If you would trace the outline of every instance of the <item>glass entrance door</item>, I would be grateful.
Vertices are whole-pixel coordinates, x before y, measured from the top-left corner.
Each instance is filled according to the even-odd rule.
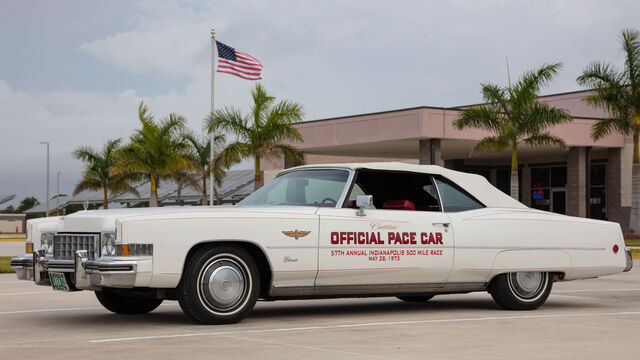
[[[552,209],[553,213],[566,214],[566,191],[564,190],[553,190],[552,192],[551,201],[552,205]]]

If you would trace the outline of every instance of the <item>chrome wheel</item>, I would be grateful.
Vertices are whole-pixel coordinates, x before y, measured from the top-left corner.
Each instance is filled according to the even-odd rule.
[[[507,282],[511,291],[512,291],[514,295],[524,301],[532,301],[537,299],[543,292],[548,281],[548,274],[540,272],[517,272],[508,274],[507,278]]]
[[[251,285],[247,267],[242,260],[230,254],[222,254],[216,257],[203,267],[198,280],[198,293],[202,300],[209,310],[215,313],[231,313],[238,309],[247,299],[247,294]]]

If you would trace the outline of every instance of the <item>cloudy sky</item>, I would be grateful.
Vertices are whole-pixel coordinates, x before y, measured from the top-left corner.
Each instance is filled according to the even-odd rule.
[[[51,192],[55,194],[55,175],[62,171],[60,192],[69,194],[80,177],[82,163],[71,158],[70,152],[79,145],[101,146],[107,139],[127,138],[138,125],[136,117],[137,105],[143,99],[158,118],[173,112],[186,116],[192,129],[199,130],[209,108],[210,84],[210,28],[215,26],[217,39],[253,55],[264,64],[263,83],[275,96],[294,100],[304,104],[308,120],[425,105],[450,106],[480,102],[480,82],[506,83],[505,55],[509,58],[512,78],[543,63],[561,61],[565,66],[559,76],[543,93],[552,93],[579,90],[574,80],[587,63],[597,59],[623,64],[616,37],[623,27],[639,27],[640,1],[567,1],[480,1],[464,0],[442,1],[329,1],[172,1],[0,0],[0,194],[34,195],[44,203],[46,162],[44,140],[51,143]],[[216,78],[216,106],[234,106],[247,109],[251,82],[220,73]]]

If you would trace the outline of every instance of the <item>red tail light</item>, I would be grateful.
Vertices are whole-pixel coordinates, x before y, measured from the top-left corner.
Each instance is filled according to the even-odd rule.
[[[618,253],[619,249],[619,247],[617,244],[613,246],[613,251],[614,253]]]

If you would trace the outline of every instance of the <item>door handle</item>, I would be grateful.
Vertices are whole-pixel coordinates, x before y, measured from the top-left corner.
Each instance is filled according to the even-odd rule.
[[[449,222],[436,222],[432,223],[433,226],[440,225],[444,226],[445,232],[449,232],[448,231],[450,224]]]

